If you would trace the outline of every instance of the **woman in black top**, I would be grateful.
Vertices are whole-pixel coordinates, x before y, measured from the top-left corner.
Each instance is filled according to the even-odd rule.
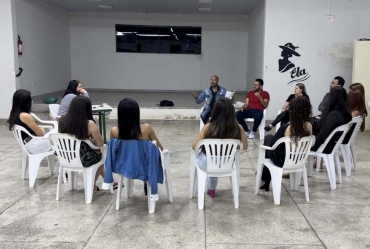
[[[346,101],[347,101],[347,95],[346,90],[342,87],[335,87],[330,90],[328,105],[327,104],[323,113],[314,130],[314,134],[316,137],[316,141],[314,145],[311,150],[316,151],[322,145],[333,130],[342,125],[346,124],[352,120],[352,116],[348,109]],[[342,134],[342,132],[337,132],[332,138],[327,145],[323,151],[324,154],[330,154],[335,146],[336,142]]]
[[[290,124],[286,123],[281,126],[275,135],[267,135],[264,141],[264,145],[272,147],[280,138],[285,137],[290,137],[293,142],[297,142],[303,137],[312,135],[312,124],[308,120],[312,113],[312,108],[310,102],[308,98],[302,97],[295,97],[289,104]],[[285,159],[285,144],[281,143],[275,150],[267,150],[265,157],[270,159],[277,167],[283,167]],[[265,191],[269,191],[269,188],[271,180],[271,176],[269,171],[267,167],[264,166],[261,179],[264,183],[259,189],[265,189]]]
[[[294,90],[294,94],[291,94],[286,101],[282,109],[282,111],[276,118],[272,123],[264,128],[267,131],[269,131],[274,127],[280,122],[283,124],[286,123],[288,123],[290,119],[289,120],[288,106],[291,101],[292,100],[297,97],[303,96],[309,99],[309,97],[307,94],[305,85],[302,83],[297,83]]]

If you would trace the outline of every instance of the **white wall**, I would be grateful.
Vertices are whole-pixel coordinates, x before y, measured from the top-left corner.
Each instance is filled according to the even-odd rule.
[[[167,90],[199,90],[209,85],[210,76],[216,73],[220,78],[220,84],[228,89],[245,91],[246,85],[247,51],[247,18],[240,16],[215,16],[197,15],[163,14],[107,13],[71,12],[70,17],[70,30],[72,77],[83,82],[84,87],[91,88],[118,89]],[[161,25],[194,26],[202,26],[202,55],[151,54],[115,53],[115,24]]]
[[[43,3],[37,0],[16,0],[17,22],[17,28],[23,42],[23,55],[19,57],[19,66],[25,69],[20,78],[20,87],[31,91],[32,95],[38,95],[60,90],[65,89],[71,78],[69,36],[69,16],[68,12],[48,4]]]
[[[249,17],[248,22],[249,20],[248,41],[248,57],[247,64],[248,62],[247,73],[247,90],[252,90],[254,81],[257,78],[263,78],[264,55],[265,27],[265,2],[266,1],[262,0],[258,7],[257,7]]]
[[[276,116],[277,112],[283,105],[286,99],[293,91],[294,85],[286,85],[291,79],[289,73],[280,73],[278,69],[278,61],[282,50],[278,46],[291,42],[300,48],[296,50],[301,54],[301,57],[292,57],[291,61],[301,68],[305,68],[310,75],[309,79],[303,82],[306,86],[312,103],[314,112],[318,113],[318,106],[324,95],[329,89],[329,85],[334,76],[340,75],[345,78],[347,88],[351,84],[353,49],[353,41],[358,38],[370,37],[370,30],[368,26],[370,19],[369,11],[370,7],[370,0],[358,0],[354,1],[342,0],[331,1],[331,14],[336,17],[332,22],[324,17],[328,14],[328,1],[318,0],[266,0],[266,13],[264,69],[265,89],[271,93],[271,102],[268,111],[268,118],[272,119]]]
[[[1,74],[0,79],[0,89],[1,87],[0,96],[1,101],[0,116],[1,119],[8,119],[12,104],[12,96],[16,89],[17,81],[15,75],[18,70],[18,59],[16,55],[16,46],[17,42],[16,35],[16,27],[15,8],[13,0],[0,0],[0,38],[1,42],[0,51],[0,70]]]

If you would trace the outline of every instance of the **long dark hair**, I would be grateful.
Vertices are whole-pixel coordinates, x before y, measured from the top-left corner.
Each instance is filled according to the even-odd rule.
[[[360,83],[354,83],[350,85],[349,89],[353,91],[357,90],[361,92],[363,96],[364,101],[364,105],[366,106],[365,99],[365,91],[364,86]],[[364,118],[360,129],[362,131],[364,131],[365,127],[365,119]],[[366,107],[365,110],[364,115],[367,116],[368,116],[368,113]]]
[[[82,96],[76,96],[72,100],[67,113],[59,119],[59,132],[68,134],[73,135],[78,139],[84,140],[89,138],[88,128],[88,124],[89,120],[94,121],[92,113],[92,107],[90,99],[86,97]]]
[[[349,112],[351,113],[354,111],[358,111],[359,115],[363,117],[366,113],[366,107],[364,97],[362,93],[358,90],[353,90],[355,91],[350,90],[348,94],[348,98],[347,101]],[[360,128],[361,132],[363,132],[365,128],[362,124],[361,126]]]
[[[348,110],[347,103],[347,94],[346,90],[342,87],[333,87],[330,91],[328,103],[326,105],[321,117],[320,122],[322,124],[324,124],[329,113],[336,110],[342,113],[347,116],[348,116],[348,119],[351,119],[351,115]]]
[[[302,83],[297,83],[296,86],[300,89],[302,90],[302,94],[303,96],[307,96],[307,93],[305,85]]]
[[[67,95],[68,94],[72,94],[70,93],[77,95],[81,94],[78,91],[77,93],[77,88],[80,83],[80,81],[76,80],[71,80],[69,83],[67,88],[63,96],[63,97]]]
[[[135,100],[128,98],[123,98],[119,103],[117,111],[118,115],[118,139],[141,139],[140,116],[140,109],[138,104]]]
[[[16,120],[22,112],[29,113],[31,112],[32,102],[31,92],[27,90],[19,89],[13,94],[12,107],[8,121],[7,120],[9,130],[12,130]]]
[[[215,102],[212,112],[211,117],[210,123],[208,127],[205,132],[205,138],[226,139],[241,139],[240,129],[236,120],[235,111],[232,101],[228,98],[221,98]]]
[[[296,143],[299,141],[301,137],[309,136],[311,134],[310,131],[307,126],[309,118],[312,114],[312,107],[310,102],[307,97],[300,96],[302,97],[297,97],[292,100],[289,104],[290,122],[290,126],[291,138],[294,143]]]

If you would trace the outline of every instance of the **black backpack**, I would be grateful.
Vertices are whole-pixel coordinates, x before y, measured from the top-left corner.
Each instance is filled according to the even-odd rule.
[[[174,106],[174,103],[171,101],[167,100],[163,100],[159,102],[161,103],[156,105],[159,105],[160,107],[165,106]]]

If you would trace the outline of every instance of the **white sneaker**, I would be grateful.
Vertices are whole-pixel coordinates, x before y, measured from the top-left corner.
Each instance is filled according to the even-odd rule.
[[[245,136],[248,137],[250,133],[249,131],[245,131]]]
[[[250,131],[248,138],[250,139],[254,139],[255,137],[255,135],[253,131]]]

